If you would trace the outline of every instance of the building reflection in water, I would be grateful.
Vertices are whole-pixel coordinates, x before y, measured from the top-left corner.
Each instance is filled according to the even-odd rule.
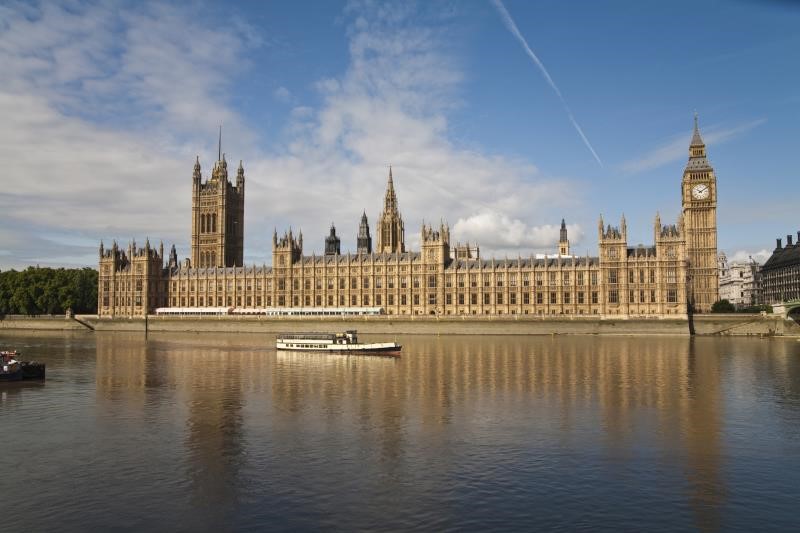
[[[253,349],[244,338],[211,339],[201,336],[152,336],[148,339],[138,334],[97,334],[97,379],[98,407],[114,411],[106,420],[125,420],[129,425],[139,419],[144,423],[142,429],[153,439],[163,439],[166,448],[174,436],[178,442],[182,420],[184,453],[178,453],[184,463],[184,478],[173,481],[183,484],[192,497],[191,505],[199,509],[215,506],[218,510],[210,515],[221,518],[220,509],[232,508],[236,504],[239,476],[244,458],[242,427],[243,388],[253,366],[258,368],[263,360],[262,353],[254,364]],[[205,518],[202,527],[214,526]],[[150,461],[158,461],[159,457],[150,457]]]
[[[422,483],[446,482],[455,472],[485,467],[492,451],[503,451],[512,463],[527,452],[558,465],[568,451],[602,454],[610,464],[611,482],[622,483],[626,467],[643,469],[635,478],[658,484],[666,477],[685,492],[668,494],[684,501],[698,530],[721,529],[721,510],[728,496],[724,460],[722,375],[752,373],[753,359],[721,356],[720,339],[557,337],[406,337],[401,358],[328,355],[274,351],[263,336],[133,336],[97,334],[97,408],[108,410],[119,423],[139,422],[158,439],[182,426],[186,481],[195,506],[237,506],[246,486],[267,482],[313,493],[316,474],[335,477],[349,469],[376,494]],[[797,370],[780,369],[764,379],[777,380],[775,394],[798,398]],[[771,358],[774,365],[798,365],[788,352]],[[418,469],[440,470],[442,477],[420,478]],[[324,504],[309,499],[309,512]],[[767,342],[758,349],[775,350]],[[422,485],[422,494],[436,488]],[[642,464],[643,455],[653,464]]]
[[[595,429],[596,444],[621,466],[644,448],[660,447],[660,456],[674,462],[663,468],[684,474],[688,493],[684,494],[699,530],[719,529],[719,510],[725,501],[720,430],[720,358],[713,354],[703,358],[702,343],[685,338],[499,337],[410,337],[403,339],[404,353],[400,359],[337,356],[278,352],[272,394],[273,405],[289,422],[299,415],[308,423],[326,423],[309,413],[323,413],[333,425],[351,417],[358,420],[364,439],[377,438],[387,469],[400,468],[406,455],[419,455],[415,447],[423,440],[439,454],[439,462],[450,462],[448,443],[455,439],[483,439],[503,445],[503,436],[491,433],[497,426],[495,418],[516,417],[534,447],[553,441],[564,447],[584,447],[583,439]]]

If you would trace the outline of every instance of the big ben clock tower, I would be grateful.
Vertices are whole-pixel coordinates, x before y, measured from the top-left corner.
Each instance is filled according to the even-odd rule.
[[[697,117],[695,113],[693,134],[689,148],[689,158],[682,178],[682,204],[683,222],[685,231],[688,261],[689,284],[688,289],[689,300],[696,312],[705,313],[710,312],[712,304],[718,300],[717,241],[717,227],[716,218],[717,192],[715,172],[706,158],[706,148],[699,131]]]

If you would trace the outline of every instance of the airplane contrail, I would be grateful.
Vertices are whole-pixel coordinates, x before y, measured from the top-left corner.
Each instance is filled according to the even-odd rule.
[[[507,28],[521,44],[527,54],[540,70],[548,83],[560,99],[564,107],[570,121],[600,166],[603,167],[603,163],[594,149],[575,118],[561,92],[543,64],[532,50],[514,22],[501,0],[491,0],[493,4],[501,16]]]

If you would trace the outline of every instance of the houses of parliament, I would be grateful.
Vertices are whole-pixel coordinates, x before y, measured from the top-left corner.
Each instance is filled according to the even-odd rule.
[[[540,317],[589,316],[600,318],[664,318],[686,316],[688,310],[707,313],[718,298],[717,268],[716,175],[709,163],[696,118],[681,184],[682,212],[675,224],[663,224],[657,214],[653,222],[653,245],[629,245],[625,216],[613,227],[600,217],[597,227],[599,248],[597,257],[572,255],[566,227],[562,219],[558,249],[549,254],[507,259],[481,258],[478,246],[453,244],[448,225],[421,225],[419,251],[406,249],[405,229],[391,168],[373,240],[366,211],[361,216],[355,253],[342,254],[334,225],[325,239],[324,255],[304,254],[303,233],[272,234],[272,266],[243,265],[245,174],[241,160],[234,181],[229,180],[228,163],[221,151],[209,177],[203,178],[199,157],[192,173],[191,257],[179,262],[174,244],[166,257],[164,247],[132,242],[126,247],[99,245],[98,313],[102,317],[143,317],[159,308],[231,308],[253,314],[276,308],[322,309],[375,308],[388,315],[531,315]]]

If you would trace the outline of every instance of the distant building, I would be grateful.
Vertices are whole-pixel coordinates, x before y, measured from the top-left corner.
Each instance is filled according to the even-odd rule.
[[[778,237],[776,247],[769,259],[763,265],[760,270],[762,298],[762,303],[773,304],[796,299],[800,299],[800,230],[797,234],[798,242],[793,244],[793,235],[786,235],[786,246],[782,246],[782,240]]]
[[[738,308],[753,306],[758,304],[760,300],[760,287],[759,264],[751,258],[746,262],[735,262],[729,263],[725,254],[721,252],[718,257],[719,271],[719,298],[727,300]]]

